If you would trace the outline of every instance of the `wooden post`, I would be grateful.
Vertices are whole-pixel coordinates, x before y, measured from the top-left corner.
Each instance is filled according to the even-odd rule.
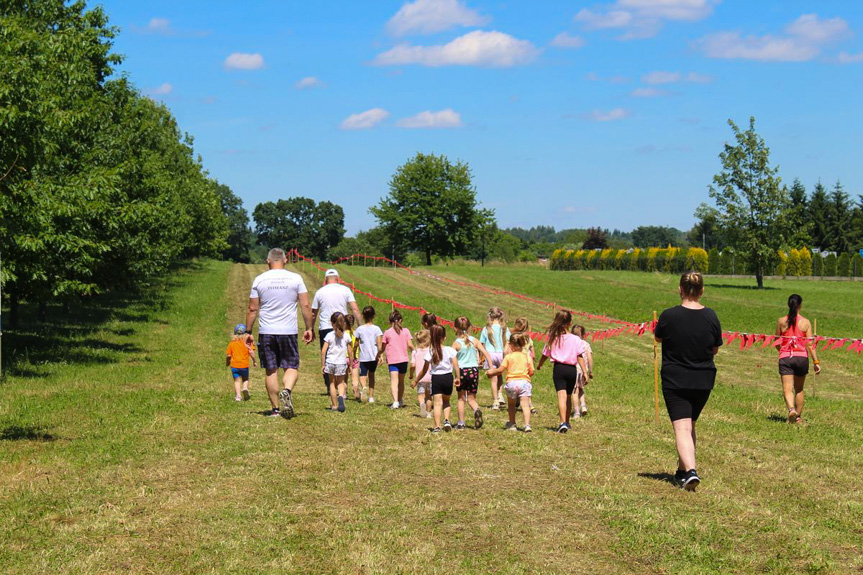
[[[659,425],[659,409],[658,405],[659,385],[659,364],[658,345],[654,334],[653,342],[654,362],[654,388],[655,410],[655,420],[657,425]],[[657,314],[655,310],[653,314],[654,326],[657,319]]]
[[[813,373],[812,382],[812,394],[813,400],[816,396],[816,383],[817,379]],[[817,317],[813,321],[813,349],[815,345],[814,336],[817,336]]]

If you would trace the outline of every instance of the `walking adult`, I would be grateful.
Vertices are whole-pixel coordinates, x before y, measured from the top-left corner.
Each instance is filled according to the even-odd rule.
[[[312,325],[319,319],[318,332],[321,349],[326,335],[333,331],[331,320],[332,315],[337,312],[347,315],[349,306],[357,322],[361,316],[352,290],[339,282],[339,275],[337,270],[328,268],[325,272],[325,284],[315,294],[311,305],[312,313]],[[329,392],[329,375],[324,372],[323,379],[328,394]]]
[[[679,285],[680,305],[664,310],[660,316],[654,332],[656,341],[662,345],[662,366],[661,370],[662,390],[667,410],[673,426],[678,456],[678,466],[675,475],[676,482],[687,491],[694,491],[701,481],[696,471],[696,422],[707,402],[715,383],[716,371],[714,357],[722,343],[720,322],[714,311],[700,303],[704,288],[703,275],[697,271],[682,274]]]
[[[268,271],[257,276],[252,284],[246,321],[248,340],[252,339],[252,330],[255,321],[260,315],[258,348],[261,365],[266,371],[266,388],[272,407],[271,416],[281,416],[289,420],[294,414],[292,392],[298,378],[299,361],[297,308],[301,310],[305,326],[303,341],[308,345],[314,338],[312,316],[306,287],[300,275],[285,269],[286,255],[281,248],[272,248],[267,257]],[[279,391],[279,369],[283,369],[283,390]]]
[[[803,299],[799,294],[792,294],[788,299],[788,313],[777,320],[776,333],[779,337],[775,344],[779,352],[779,369],[787,411],[787,422],[793,424],[802,422],[802,411],[804,404],[804,395],[803,390],[806,377],[809,371],[809,355],[813,359],[815,375],[819,374],[821,369],[815,348],[812,344],[812,328],[810,322],[800,314]]]

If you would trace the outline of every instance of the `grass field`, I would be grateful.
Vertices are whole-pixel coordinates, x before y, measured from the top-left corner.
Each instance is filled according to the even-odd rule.
[[[290,421],[267,418],[261,371],[252,373],[253,401],[236,405],[223,355],[231,325],[242,320],[250,282],[261,267],[206,262],[176,273],[169,288],[138,299],[107,298],[36,328],[5,334],[4,360],[10,367],[0,390],[0,570],[11,573],[164,572],[244,573],[277,570],[289,573],[752,573],[843,573],[863,570],[863,515],[860,399],[863,359],[844,351],[822,353],[824,372],[806,406],[807,426],[785,425],[774,353],[731,349],[720,352],[718,385],[699,425],[699,471],[704,482],[695,495],[677,490],[669,481],[676,460],[669,423],[654,424],[650,339],[622,336],[594,346],[598,377],[588,388],[589,415],[567,436],[550,432],[556,422],[550,371],[542,370],[535,382],[534,434],[503,433],[504,412],[488,412],[485,428],[433,437],[413,409],[387,410],[388,386],[379,381],[380,404],[349,404],[346,415],[328,412],[318,371],[317,343],[302,349],[301,377],[294,397],[299,416]],[[674,277],[614,272],[550,272],[532,267],[463,267],[438,267],[434,272],[526,293],[578,309],[640,322],[675,302]],[[804,295],[804,315],[818,318],[819,334],[857,337],[863,324],[858,284],[774,281],[762,292],[748,289],[748,282],[724,279],[708,283],[705,302],[716,309],[725,329],[770,332],[791,290]],[[465,313],[477,323],[491,304],[504,307],[510,318],[525,314],[537,330],[550,320],[552,310],[503,296],[493,301],[484,293],[390,269],[343,268],[343,277],[365,290],[450,317]],[[321,277],[301,268],[311,291]],[[480,403],[491,402],[487,384],[481,388]],[[419,318],[407,314],[407,325],[415,329]]]

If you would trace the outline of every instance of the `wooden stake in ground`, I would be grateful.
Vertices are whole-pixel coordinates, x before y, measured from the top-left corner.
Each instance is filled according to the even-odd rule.
[[[817,318],[813,318],[813,347],[817,343],[814,341],[814,337],[817,336]],[[812,381],[812,394],[813,400],[816,396],[816,378],[813,374]]]
[[[655,420],[657,425],[659,425],[658,389],[659,387],[659,364],[658,345],[654,334],[653,348],[654,356],[654,385],[655,407]],[[654,325],[656,325],[657,317],[657,312],[653,311],[653,317]]]

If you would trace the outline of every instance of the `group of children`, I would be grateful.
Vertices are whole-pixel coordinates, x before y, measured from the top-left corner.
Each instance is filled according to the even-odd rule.
[[[528,334],[530,327],[526,317],[516,319],[512,330],[508,329],[504,312],[496,307],[489,309],[486,325],[480,332],[479,338],[470,335],[471,321],[462,315],[453,322],[455,337],[451,345],[445,345],[446,328],[438,323],[435,315],[427,313],[422,316],[422,329],[416,333],[416,344],[399,311],[394,309],[389,315],[390,328],[383,332],[374,322],[376,312],[372,306],[362,309],[363,324],[355,328],[354,315],[337,312],[330,318],[334,330],[325,337],[321,353],[321,370],[330,376],[330,398],[332,411],[345,412],[347,397],[347,377],[351,377],[354,400],[375,403],[375,375],[378,365],[387,364],[393,401],[390,406],[393,410],[404,407],[405,378],[416,391],[420,417],[434,419],[433,433],[465,428],[466,406],[472,410],[474,429],[483,427],[483,415],[477,400],[481,366],[490,380],[493,402],[490,409],[499,411],[505,395],[508,414],[507,431],[517,431],[516,414],[519,406],[523,414],[525,432],[531,432],[530,415],[536,412],[532,404],[532,377],[548,359],[554,363],[553,380],[557,391],[560,420],[557,431],[564,434],[571,428],[569,420],[587,414],[584,387],[593,376],[593,356],[582,326],[573,325],[570,312],[558,311],[548,330],[548,340],[537,365],[533,341]],[[234,339],[229,346],[227,362],[232,368],[238,400],[248,399],[248,362],[255,347],[244,344],[245,325],[236,326]],[[457,424],[451,424],[451,396],[457,391]]]

